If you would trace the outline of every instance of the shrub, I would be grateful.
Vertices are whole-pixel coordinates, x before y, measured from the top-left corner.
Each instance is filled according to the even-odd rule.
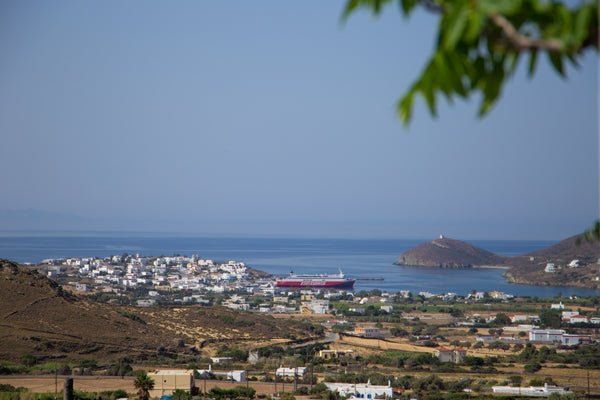
[[[182,389],[177,389],[173,392],[172,397],[172,399],[175,400],[190,400],[192,399],[192,395],[188,392]]]
[[[25,353],[21,355],[20,360],[21,364],[28,367],[34,366],[36,362],[36,358],[32,355],[28,353]]]
[[[537,363],[534,363],[528,364],[524,366],[524,371],[529,373],[533,373],[538,371],[542,368],[541,364]]]

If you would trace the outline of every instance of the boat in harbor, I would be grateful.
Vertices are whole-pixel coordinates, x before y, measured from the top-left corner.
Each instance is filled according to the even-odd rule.
[[[340,268],[339,274],[328,275],[330,274],[294,274],[292,271],[288,277],[280,277],[276,279],[276,286],[282,288],[301,288],[305,287],[310,288],[327,288],[352,289],[355,282],[355,280],[345,277]]]

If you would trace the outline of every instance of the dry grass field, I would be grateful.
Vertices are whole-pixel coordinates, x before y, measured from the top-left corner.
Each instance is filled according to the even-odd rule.
[[[106,377],[74,377],[73,386],[75,391],[97,392],[121,389],[134,396],[136,392],[133,377],[118,378]],[[0,376],[0,384],[8,384],[18,387],[24,387],[35,393],[54,393],[56,386],[58,393],[62,390],[65,377],[59,377],[55,385],[55,377],[25,377],[21,376],[15,377],[6,377]],[[276,392],[274,383],[256,382],[248,382],[248,386],[254,388],[258,394],[270,395]],[[245,386],[247,383],[232,382],[216,380],[206,380],[206,390],[216,387],[224,389],[231,389],[241,385]],[[204,381],[198,379],[196,386],[203,391]],[[291,391],[293,385],[288,383],[284,386],[287,391]],[[277,390],[282,390],[282,383],[277,383]]]

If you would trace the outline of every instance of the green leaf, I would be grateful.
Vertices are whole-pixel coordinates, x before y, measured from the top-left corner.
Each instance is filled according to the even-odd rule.
[[[443,43],[445,51],[452,51],[456,46],[467,26],[469,14],[469,9],[467,4],[464,4],[460,7],[458,7],[449,14],[445,26],[447,27],[447,31],[443,37]]]
[[[529,64],[528,75],[529,78],[533,77],[535,70],[537,58],[537,54],[539,53],[535,49],[531,51]]]
[[[384,5],[389,3],[393,0],[348,0],[345,8],[341,18],[343,22],[348,19],[349,15],[353,13],[357,8],[358,6],[362,6],[364,8],[372,9],[371,10],[375,16],[379,15]]]
[[[504,71],[503,60],[494,62],[492,71],[481,79],[481,89],[484,95],[481,107],[479,111],[479,117],[484,116],[491,108],[499,96],[501,87],[503,83],[505,75]]]
[[[431,115],[437,116],[436,107],[435,86],[438,82],[436,80],[436,72],[435,68],[434,59],[431,59],[428,64],[420,78],[416,82],[411,90],[418,92],[423,96],[429,109]]]
[[[399,118],[405,126],[410,122],[412,115],[412,109],[414,93],[411,89],[405,96],[401,98],[397,105],[397,113]]]
[[[413,9],[417,3],[417,0],[401,0],[400,2],[404,15],[408,15]]]
[[[566,77],[566,76],[564,72],[564,68],[562,54],[554,52],[549,52],[551,53],[548,53],[550,61],[554,68],[562,77]]]
[[[466,31],[464,35],[464,39],[468,42],[473,42],[477,40],[480,36],[483,28],[482,21],[482,17],[478,13],[474,12],[470,12],[467,17],[468,25]]]
[[[509,62],[508,71],[508,75],[512,75],[516,69],[517,65],[518,65],[519,57],[520,53],[510,53],[507,55]]]
[[[590,22],[594,11],[594,7],[590,4],[584,4],[579,10],[576,15],[574,23],[573,37],[574,41],[574,45],[578,47],[584,40],[588,36]]]
[[[362,0],[348,0],[348,1],[342,15],[342,20],[345,21],[353,11],[354,11],[361,1]]]
[[[515,14],[521,9],[523,2],[522,0],[480,0],[476,2],[478,8],[482,14],[486,16],[492,13],[502,14],[506,16]]]

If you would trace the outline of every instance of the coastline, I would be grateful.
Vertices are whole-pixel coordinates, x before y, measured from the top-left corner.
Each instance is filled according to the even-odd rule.
[[[498,265],[482,265],[460,266],[442,266],[412,265],[405,264],[393,263],[393,265],[401,267],[413,268],[418,269],[436,269],[445,270],[452,269],[457,270],[480,269],[502,269],[507,270],[511,268],[510,266]]]

